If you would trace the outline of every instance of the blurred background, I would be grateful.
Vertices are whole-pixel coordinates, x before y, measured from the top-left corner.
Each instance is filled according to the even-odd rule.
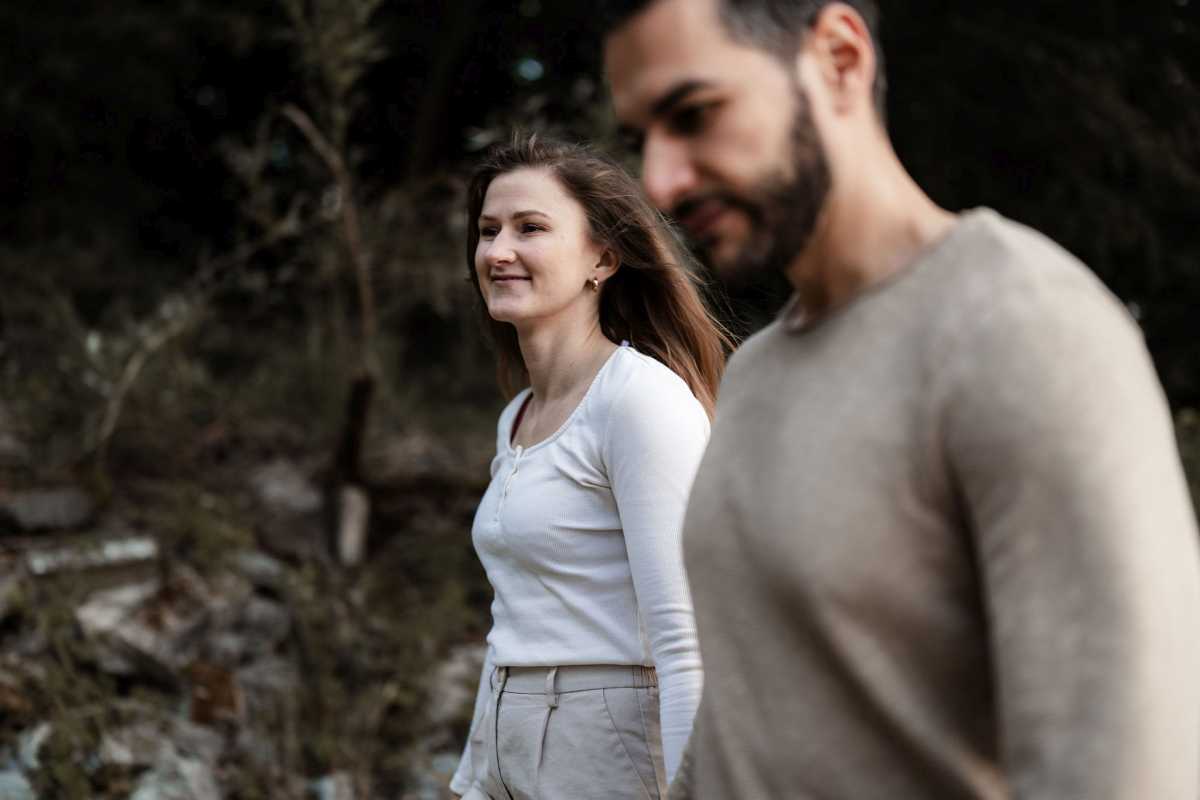
[[[515,2],[380,0],[113,0],[105,4],[7,0],[0,8],[0,684],[0,798],[442,798],[467,728],[491,597],[469,543],[470,518],[488,477],[499,397],[474,295],[465,279],[463,179],[480,151],[516,125],[614,144],[594,22],[586,4],[529,0]],[[1171,403],[1194,493],[1200,480],[1200,24],[1196,0],[983,3],[895,0],[883,3],[891,133],[903,161],[938,203],[957,210],[985,204],[1047,233],[1091,265],[1142,325]],[[744,333],[769,316],[779,295],[770,289],[733,300]]]

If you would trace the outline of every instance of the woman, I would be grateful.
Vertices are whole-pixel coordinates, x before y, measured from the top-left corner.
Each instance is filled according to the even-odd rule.
[[[675,238],[626,171],[586,148],[528,137],[494,150],[472,178],[468,199],[468,265],[497,348],[499,381],[506,392],[528,382],[501,414],[491,482],[475,516],[472,538],[494,590],[493,623],[470,739],[451,787],[470,798],[658,798],[678,766],[699,698],[702,676],[679,539],[687,493],[702,453],[729,338],[707,311]]]

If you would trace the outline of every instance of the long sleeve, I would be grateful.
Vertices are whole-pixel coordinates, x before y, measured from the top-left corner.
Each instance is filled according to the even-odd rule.
[[[689,492],[708,437],[709,425],[706,413],[681,380],[650,393],[632,381],[614,403],[605,438],[605,459],[622,527],[640,615],[658,673],[664,759],[668,780],[675,774],[695,716],[703,680],[690,595],[682,562],[681,529]]]
[[[695,771],[692,745],[689,737],[689,743],[685,746],[678,769],[669,787],[668,800],[690,800],[694,795],[694,775]]]
[[[460,796],[466,795],[472,786],[483,777],[475,774],[473,756],[472,740],[480,739],[478,728],[482,721],[491,696],[490,683],[490,675],[492,671],[492,661],[490,648],[483,662],[473,713],[471,726],[463,752],[450,784],[451,791]]]
[[[1199,795],[1197,762],[1200,755],[1200,572],[1195,519],[1176,448],[1168,409],[1138,329],[1113,299],[1094,287],[1049,280],[1031,289],[991,298],[986,316],[965,333],[946,372],[944,438],[947,461],[959,487],[979,564],[989,622],[1003,766],[1015,797],[1030,800],[1058,798],[1192,800]]]

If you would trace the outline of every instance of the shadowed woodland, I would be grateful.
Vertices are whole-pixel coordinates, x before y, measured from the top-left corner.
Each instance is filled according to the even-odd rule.
[[[599,36],[586,4],[532,0],[497,5],[475,0],[288,0],[83,4],[13,0],[0,7],[0,580],[0,797],[440,798],[466,731],[490,596],[467,535],[475,503],[486,484],[500,399],[465,260],[464,178],[478,153],[516,125],[617,146],[600,71]],[[1055,238],[1093,268],[1141,323],[1170,401],[1195,496],[1200,483],[1200,11],[1194,1],[986,4],[898,0],[883,3],[889,127],[903,162],[938,203],[955,210],[986,204]],[[780,300],[779,287],[757,287],[726,302],[741,333],[762,324]]]

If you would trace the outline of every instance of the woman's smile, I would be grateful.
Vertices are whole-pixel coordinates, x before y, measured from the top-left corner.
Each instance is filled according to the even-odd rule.
[[[505,285],[514,284],[520,282],[531,282],[530,276],[514,275],[494,275],[488,278],[494,285]]]

